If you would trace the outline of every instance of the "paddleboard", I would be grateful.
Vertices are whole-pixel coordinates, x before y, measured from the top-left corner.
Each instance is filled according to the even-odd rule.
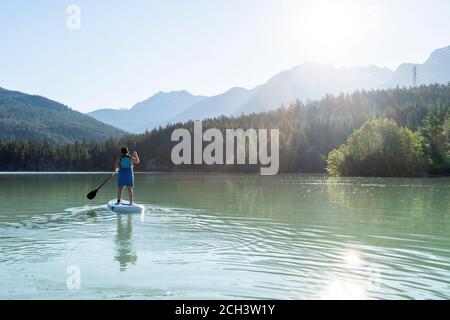
[[[134,203],[130,206],[128,201],[123,200],[122,199],[120,204],[116,204],[116,200],[112,200],[108,202],[107,207],[111,210],[118,213],[142,213],[144,210],[144,206]]]

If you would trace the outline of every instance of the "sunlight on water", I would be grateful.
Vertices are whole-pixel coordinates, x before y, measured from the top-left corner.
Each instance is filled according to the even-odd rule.
[[[352,299],[350,300],[368,299],[366,292],[362,286],[356,283],[350,281],[340,280],[333,280],[329,286],[326,291],[322,296],[323,299],[331,300],[329,299],[337,300]]]
[[[450,250],[448,246],[450,239],[450,179],[392,179],[370,178],[329,179],[319,176],[283,175],[272,177],[243,175],[157,174],[136,174],[136,201],[145,205],[145,212],[137,215],[122,215],[109,211],[105,205],[114,193],[114,184],[110,184],[91,202],[85,199],[85,194],[101,181],[104,175],[4,175],[0,176],[0,200],[4,203],[0,219],[0,298],[80,298],[195,299],[199,298],[300,299],[450,299]],[[70,270],[81,270],[80,289],[70,290],[66,287]]]
[[[349,251],[345,253],[344,258],[346,263],[351,267],[356,267],[354,268],[361,266],[362,262],[363,263],[358,253],[353,251]]]
[[[342,255],[344,274],[339,278],[334,278],[330,279],[330,282],[324,291],[321,295],[321,299],[341,299],[339,300],[348,299],[356,300],[363,299],[369,299],[368,291],[370,286],[374,285],[380,285],[380,281],[379,277],[374,278],[374,275],[378,275],[378,272],[368,267],[366,263],[361,258],[359,253],[353,250],[347,250]],[[361,272],[361,276],[358,280],[351,276],[355,272]]]

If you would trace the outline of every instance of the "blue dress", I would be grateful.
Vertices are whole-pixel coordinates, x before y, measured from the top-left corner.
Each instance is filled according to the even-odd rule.
[[[134,179],[133,168],[131,160],[129,156],[122,156],[120,162],[120,168],[118,174],[118,186],[119,188],[124,187],[133,187],[134,185]]]

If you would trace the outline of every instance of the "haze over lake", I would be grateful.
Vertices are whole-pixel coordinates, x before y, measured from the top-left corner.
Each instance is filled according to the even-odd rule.
[[[126,298],[185,299],[205,298],[308,299],[318,298],[419,299],[450,299],[450,178],[420,179],[378,178],[330,178],[320,175],[280,175],[274,176],[173,173],[136,173],[136,201],[147,206],[144,215],[119,215],[106,209],[104,204],[115,196],[115,183],[108,183],[95,200],[89,202],[84,196],[104,179],[105,174],[0,174],[0,197],[3,206],[0,212],[0,299],[39,298],[85,299]],[[76,265],[81,270],[81,289],[67,290],[67,267]]]

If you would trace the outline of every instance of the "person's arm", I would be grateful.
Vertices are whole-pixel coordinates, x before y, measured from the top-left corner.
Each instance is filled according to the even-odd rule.
[[[138,155],[136,151],[134,151],[131,157],[131,159],[134,165],[135,163],[135,165],[139,164],[140,160]]]
[[[114,165],[114,169],[116,172],[119,168],[120,162],[120,157],[117,157]]]

